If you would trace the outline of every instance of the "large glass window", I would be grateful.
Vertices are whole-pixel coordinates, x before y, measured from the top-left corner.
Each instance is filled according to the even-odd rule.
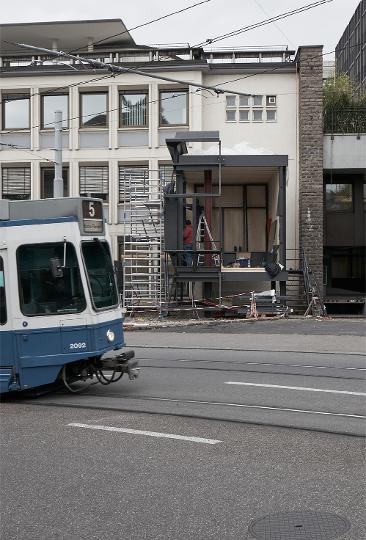
[[[106,241],[93,240],[82,243],[82,250],[89,282],[93,304],[96,309],[103,309],[113,307],[118,304],[118,298],[112,261],[108,245]]]
[[[4,266],[2,257],[0,257],[0,325],[4,325],[7,321],[6,301],[5,288]]]
[[[23,200],[30,199],[31,193],[31,171],[30,167],[4,167],[2,170],[2,198],[10,200]]]
[[[147,92],[120,92],[120,127],[144,127],[148,125],[147,114]]]
[[[42,129],[54,129],[55,111],[60,110],[62,113],[62,128],[68,128],[68,95],[42,95],[42,117],[41,125]]]
[[[349,212],[353,210],[353,195],[352,184],[326,184],[326,211],[344,211]]]
[[[160,126],[171,125],[184,125],[188,124],[188,110],[187,106],[188,100],[188,91],[160,91]]]
[[[81,110],[81,114],[80,123],[81,127],[107,127],[107,98],[108,94],[104,91],[99,93],[84,93],[80,94]]]
[[[55,173],[54,169],[42,169],[41,180],[41,199],[50,198],[54,198],[54,177]],[[63,196],[66,197],[68,196],[68,169],[63,168],[62,172],[63,180]]]
[[[60,314],[61,313],[75,313],[83,311],[86,307],[86,303],[81,280],[79,266],[74,246],[70,243],[56,243],[24,245],[18,248],[17,255],[19,279],[19,286],[20,302],[22,313],[27,316]]]
[[[83,196],[100,198],[106,201],[108,200],[109,184],[109,171],[108,166],[80,166],[80,195]]]
[[[10,95],[3,95],[2,101],[3,107],[3,114],[2,129],[29,129],[30,123],[30,100],[29,95],[17,94]]]

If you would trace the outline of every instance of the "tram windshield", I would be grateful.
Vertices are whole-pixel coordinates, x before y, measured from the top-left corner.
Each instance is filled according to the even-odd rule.
[[[118,305],[118,295],[116,287],[114,272],[109,247],[106,241],[93,240],[82,242],[82,249],[93,302],[96,309],[104,309],[113,307]]]
[[[86,307],[86,302],[81,280],[79,266],[74,246],[70,243],[57,243],[25,245],[18,248],[17,254],[20,295],[20,305],[23,314],[28,316],[61,314],[82,312]]]

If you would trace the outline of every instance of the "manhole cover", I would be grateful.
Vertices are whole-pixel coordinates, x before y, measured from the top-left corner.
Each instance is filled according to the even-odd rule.
[[[302,511],[295,511],[269,515],[255,520],[249,525],[249,531],[257,540],[328,540],[336,538],[342,535],[350,529],[350,523],[345,519],[335,514],[324,512]]]

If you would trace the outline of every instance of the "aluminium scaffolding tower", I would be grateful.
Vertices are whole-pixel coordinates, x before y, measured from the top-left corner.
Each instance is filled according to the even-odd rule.
[[[161,307],[165,300],[166,292],[165,288],[163,240],[164,236],[163,211],[163,191],[166,180],[165,174],[161,171],[155,171],[144,168],[124,169],[120,176],[120,199],[123,205],[124,230],[123,245],[123,279],[122,302],[128,313],[132,314],[140,311],[155,310],[161,312]]]

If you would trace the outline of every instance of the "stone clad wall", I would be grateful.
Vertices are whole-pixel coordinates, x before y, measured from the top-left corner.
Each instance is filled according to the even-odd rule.
[[[323,67],[322,46],[309,46],[307,47],[300,47],[296,58],[298,71],[299,95],[299,210],[299,234],[300,248],[304,249],[310,268],[314,272],[321,290],[323,281],[323,108],[322,81]]]

